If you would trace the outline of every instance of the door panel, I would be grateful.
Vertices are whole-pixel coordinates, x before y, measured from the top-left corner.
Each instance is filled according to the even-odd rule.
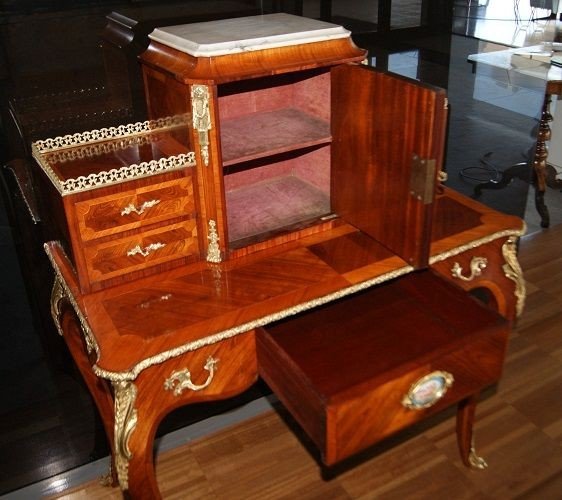
[[[444,90],[425,86],[416,81],[364,66],[342,65],[332,69],[332,208],[347,221],[377,240],[416,268],[427,266],[431,223],[431,204],[438,173],[442,166],[446,117],[446,99]]]

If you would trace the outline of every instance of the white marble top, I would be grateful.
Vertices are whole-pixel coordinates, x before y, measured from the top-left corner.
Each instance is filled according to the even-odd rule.
[[[473,62],[485,64],[498,68],[506,70],[508,72],[513,71],[543,80],[548,81],[558,81],[562,80],[562,68],[550,64],[550,59],[554,54],[558,55],[562,52],[558,50],[552,50],[552,44],[546,45],[541,45],[503,50],[469,55],[468,60]]]
[[[157,28],[148,36],[153,40],[196,57],[210,57],[271,48],[302,44],[349,37],[351,33],[341,26],[325,22],[283,13],[238,18]]]

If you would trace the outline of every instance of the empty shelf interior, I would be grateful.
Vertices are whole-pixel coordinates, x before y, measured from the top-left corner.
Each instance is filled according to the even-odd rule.
[[[330,128],[329,123],[321,119],[293,108],[286,108],[273,111],[255,113],[227,120],[221,124],[221,136],[223,165],[227,166],[246,161],[330,142]]]
[[[330,203],[329,196],[321,190],[298,177],[290,175],[271,179],[230,191],[226,194],[228,217],[229,240],[233,242],[258,235],[288,228],[326,215],[330,213]]]

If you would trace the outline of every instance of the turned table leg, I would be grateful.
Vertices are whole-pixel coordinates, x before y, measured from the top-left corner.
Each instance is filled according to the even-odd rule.
[[[476,453],[474,445],[473,426],[478,393],[460,402],[457,409],[457,419],[456,428],[458,445],[462,460],[466,466],[479,469],[484,469],[488,466],[483,458],[479,457]]]
[[[545,228],[549,227],[550,221],[548,209],[544,201],[544,197],[546,189],[546,166],[548,154],[548,149],[546,143],[551,137],[551,131],[549,123],[553,119],[549,109],[550,108],[551,98],[550,94],[546,94],[544,102],[538,131],[537,140],[533,162],[533,173],[535,185],[535,206],[541,218],[541,227]]]

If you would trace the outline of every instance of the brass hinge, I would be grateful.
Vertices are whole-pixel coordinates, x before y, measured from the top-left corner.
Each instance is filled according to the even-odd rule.
[[[436,160],[434,159],[420,158],[418,155],[414,154],[412,160],[412,165],[410,177],[410,194],[420,201],[426,204],[432,203],[434,197]]]

